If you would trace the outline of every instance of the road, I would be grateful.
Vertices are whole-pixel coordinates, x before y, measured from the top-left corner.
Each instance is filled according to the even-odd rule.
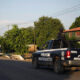
[[[31,63],[22,61],[18,61],[4,60],[0,60],[0,80],[80,80],[80,71],[73,71],[67,72],[64,74],[59,75],[54,73],[53,70],[49,69],[43,69],[45,68],[37,69],[37,70],[33,68]]]

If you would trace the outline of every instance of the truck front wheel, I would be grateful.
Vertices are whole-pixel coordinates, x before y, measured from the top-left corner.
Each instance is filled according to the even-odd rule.
[[[60,60],[56,60],[54,63],[54,72],[57,73],[63,73],[64,71],[64,66],[62,65]]]

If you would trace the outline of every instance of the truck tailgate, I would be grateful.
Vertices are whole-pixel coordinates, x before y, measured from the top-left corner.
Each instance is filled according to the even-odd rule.
[[[80,49],[71,49],[71,58],[69,59],[74,60],[80,60]]]

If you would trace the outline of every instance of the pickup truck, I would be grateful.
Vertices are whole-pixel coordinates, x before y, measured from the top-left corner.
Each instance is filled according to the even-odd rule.
[[[49,66],[53,67],[54,71],[54,72],[59,73],[63,73],[65,70],[65,68],[70,67],[68,68],[75,67],[80,67],[80,41],[78,40],[67,41],[63,40],[48,40],[50,41],[46,42],[42,48],[42,49],[39,50],[33,53],[32,58],[32,65],[36,68],[40,68],[40,66]]]

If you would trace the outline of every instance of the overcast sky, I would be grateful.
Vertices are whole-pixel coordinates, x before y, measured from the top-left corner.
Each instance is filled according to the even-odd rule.
[[[72,23],[75,19],[76,17],[80,16],[80,8],[79,3],[80,5],[80,0],[0,0],[0,35],[1,35],[7,30],[8,30],[8,25],[13,24],[17,24],[20,26],[18,27],[23,27],[32,26],[34,21],[38,20],[39,17],[44,16],[50,16],[54,18],[59,18],[67,30],[69,28]],[[70,11],[68,10],[68,11],[64,13],[64,15],[60,12],[62,12],[67,9],[69,9],[71,8],[72,6],[73,11],[68,12]],[[9,27],[10,30],[12,28],[10,27]],[[74,5],[76,7],[73,7]],[[77,4],[77,8],[76,6]],[[60,15],[61,14],[63,15]]]

